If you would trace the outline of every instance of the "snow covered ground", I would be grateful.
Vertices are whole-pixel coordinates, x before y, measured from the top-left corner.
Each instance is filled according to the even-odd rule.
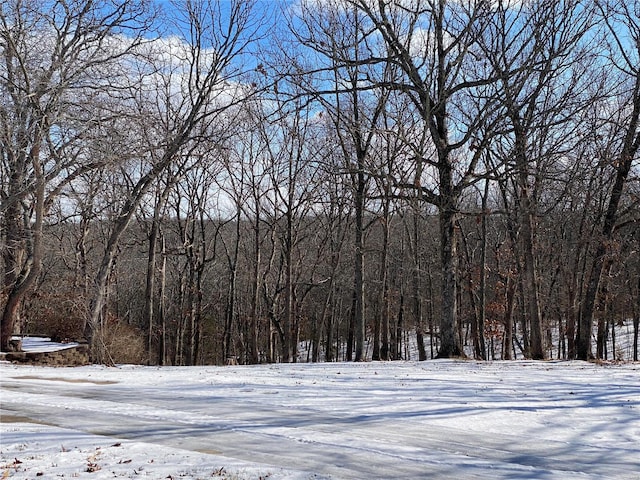
[[[640,479],[640,364],[598,365],[581,362],[511,362],[429,361],[425,362],[386,362],[207,367],[146,367],[142,366],[51,368],[0,363],[0,436],[0,478],[31,479],[41,478],[262,479],[381,478],[484,479]]]

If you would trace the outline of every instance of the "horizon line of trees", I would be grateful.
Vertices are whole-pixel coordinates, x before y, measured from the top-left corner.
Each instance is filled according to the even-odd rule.
[[[407,358],[413,341],[419,359],[471,355],[477,359],[616,358],[615,327],[633,323],[633,361],[638,359],[640,308],[640,12],[624,0],[563,1],[301,0],[270,6],[249,0],[180,2],[167,11],[148,1],[10,0],[0,5],[0,158],[1,348],[7,351],[13,333],[48,333],[59,339],[87,339],[95,362],[133,361],[166,365],[386,359]]]

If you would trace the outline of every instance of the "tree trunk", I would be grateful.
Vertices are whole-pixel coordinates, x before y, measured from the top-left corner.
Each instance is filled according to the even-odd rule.
[[[148,254],[146,280],[145,295],[144,312],[145,322],[147,326],[147,350],[150,358],[154,349],[154,305],[156,270],[156,255],[159,224],[156,220],[154,215],[154,220],[152,221],[151,230],[148,240],[149,249]]]
[[[523,261],[524,277],[523,275],[525,297],[523,298],[529,322],[530,358],[537,360],[543,360],[545,356],[543,345],[541,315],[538,290],[538,282],[537,269],[535,261],[533,243],[533,219],[531,214],[526,214],[522,225],[523,251],[524,257]]]
[[[459,341],[457,314],[457,281],[456,274],[457,270],[456,237],[456,210],[451,199],[447,199],[445,204],[441,206],[439,218],[440,226],[440,251],[442,274],[442,315],[440,325],[440,347],[437,358],[447,358],[465,356]],[[449,195],[440,193],[445,198]]]
[[[16,202],[7,209],[4,215],[4,224],[6,243],[3,249],[4,274],[3,283],[3,293],[7,294],[6,302],[2,314],[2,321],[0,331],[0,350],[9,351],[11,338],[19,319],[20,306],[24,293],[20,291],[19,272],[23,269],[24,259],[27,253],[23,241],[25,236],[23,223],[22,206],[21,202]]]
[[[282,328],[283,332],[282,345],[282,363],[288,363],[294,361],[292,357],[293,345],[294,338],[293,334],[294,326],[294,294],[293,275],[292,242],[292,224],[291,211],[289,207],[287,214],[287,231],[286,233],[284,258],[285,266],[285,287],[284,298],[285,304],[284,308]]]
[[[159,299],[158,320],[160,324],[160,340],[158,352],[158,359],[159,365],[167,365],[168,356],[167,349],[167,331],[166,308],[166,266],[167,262],[166,245],[166,240],[163,234],[160,234],[161,252],[162,261],[160,271],[160,284]]]
[[[400,301],[397,321],[396,323],[395,344],[393,351],[392,359],[397,360],[402,360],[402,337],[404,326],[404,294],[401,289],[400,296]]]
[[[201,365],[202,338],[203,324],[202,325],[203,302],[203,292],[202,285],[204,272],[203,269],[204,265],[199,263],[196,270],[195,295],[194,315],[193,324],[193,332],[192,357],[193,365]]]
[[[638,275],[636,306],[636,310],[633,321],[633,360],[638,362],[639,352],[639,347],[640,325],[640,264],[638,264]]]
[[[15,294],[12,290],[8,297],[3,311],[2,324],[2,346],[0,350],[6,352],[11,351],[11,347],[10,343],[12,335],[15,333],[14,330],[16,324],[19,318],[19,309],[22,299],[22,295]]]
[[[424,322],[421,279],[421,264],[419,248],[419,226],[418,221],[419,219],[417,207],[412,208],[412,229],[409,235],[411,239],[410,244],[410,249],[413,255],[413,277],[412,281],[413,291],[413,298],[415,307],[415,323],[419,360],[424,362],[427,358],[424,341]]]
[[[529,166],[527,156],[527,142],[526,133],[520,128],[520,119],[517,113],[512,113],[515,135],[515,152],[517,171],[517,179],[519,191],[518,207],[520,233],[519,237],[522,255],[523,293],[524,310],[528,320],[530,336],[529,348],[529,357],[536,360],[541,360],[545,358],[542,335],[542,325],[539,298],[539,288],[534,244],[535,234],[535,227],[534,208],[529,177]]]
[[[155,311],[157,248],[160,225],[160,213],[168,197],[169,191],[169,186],[168,184],[160,195],[157,191],[151,227],[148,239],[148,252],[145,293],[144,316],[148,334],[147,347],[150,359],[155,348],[155,329],[154,320]]]
[[[516,284],[509,278],[506,279],[506,295],[505,316],[503,321],[505,330],[503,341],[503,353],[502,358],[505,360],[512,360],[513,342],[513,329],[514,321],[513,316],[515,300],[515,296]]]
[[[470,327],[474,354],[474,358],[479,359],[483,359],[484,355],[484,338],[483,333],[484,327],[479,325],[484,325],[484,320],[481,320],[481,315],[484,311],[482,288],[484,288],[484,268],[486,267],[485,263],[483,250],[486,250],[486,242],[482,241],[481,252],[480,278],[479,287],[480,291],[476,293],[476,289],[474,286],[474,268],[472,264],[472,257],[468,242],[466,240],[466,235],[462,228],[461,222],[457,222],[457,226],[460,232],[459,236],[464,250],[464,266],[466,271],[467,291],[469,299],[471,314]]]
[[[25,296],[32,287],[41,271],[43,252],[43,237],[42,233],[45,210],[45,181],[43,168],[40,159],[40,145],[37,138],[35,145],[29,153],[35,176],[35,202],[32,208],[36,215],[32,225],[25,225],[31,220],[23,218],[22,203],[18,202],[10,205],[5,214],[5,222],[7,244],[3,253],[5,269],[4,278],[4,286],[8,290],[6,302],[2,314],[0,329],[0,350],[9,351],[11,337],[19,320],[20,312],[20,307]]]
[[[334,355],[333,335],[334,321],[336,310],[334,303],[336,302],[334,294],[334,288],[335,287],[331,286],[329,297],[324,305],[329,306],[330,310],[327,316],[323,315],[326,332],[325,357],[325,362],[330,362],[334,361],[335,356]]]
[[[608,286],[607,280],[605,280],[600,282],[598,301],[598,307],[595,308],[600,311],[597,322],[596,341],[596,359],[603,360],[607,360],[607,350],[606,350],[608,338],[608,319],[607,308]],[[608,277],[613,263],[609,257],[604,268],[604,276]]]
[[[107,243],[104,254],[94,281],[95,287],[89,310],[90,314],[84,325],[84,336],[90,347],[93,361],[99,363],[108,363],[108,359],[100,347],[99,339],[96,335],[100,333],[101,320],[107,297],[109,275],[111,271],[116,254],[117,247],[120,239],[130,222],[135,210],[134,205],[128,202],[129,208],[128,212],[118,217]]]
[[[359,169],[357,173],[357,186],[355,198],[355,262],[354,285],[354,326],[355,362],[364,361],[365,325],[364,308],[364,237],[363,233],[364,227],[364,212],[365,180],[363,160],[359,160]]]
[[[485,187],[482,199],[481,240],[481,251],[480,268],[478,318],[478,344],[476,348],[476,355],[480,354],[479,358],[487,360],[484,332],[486,319],[486,307],[487,253],[487,231],[488,213],[489,181],[485,179]]]
[[[427,279],[426,298],[428,299],[427,322],[429,331],[430,349],[430,358],[433,359],[439,346],[438,342],[438,338],[435,334],[435,325],[434,302],[433,279],[430,265],[428,263],[427,272]]]
[[[373,352],[373,360],[389,360],[389,318],[390,314],[389,295],[389,286],[388,273],[389,267],[388,254],[390,234],[390,223],[391,221],[389,203],[390,202],[388,192],[386,192],[384,203],[384,209],[382,221],[383,234],[383,242],[380,261],[380,278],[379,311],[377,317],[375,326]]]
[[[371,340],[372,346],[372,361],[380,361],[380,341],[382,317],[384,315],[383,311],[384,307],[382,297],[384,295],[383,288],[381,288],[378,300],[377,310],[375,313],[373,329],[373,335]]]
[[[238,270],[239,247],[240,241],[240,232],[241,214],[240,205],[237,205],[235,238],[233,254],[228,259],[230,274],[225,314],[225,318],[223,338],[223,362],[228,362],[235,354],[233,346],[233,327],[236,315],[236,297]]]
[[[258,311],[260,284],[261,243],[260,238],[261,231],[260,228],[260,215],[258,203],[258,199],[255,199],[256,203],[256,217],[254,221],[254,251],[252,279],[250,322],[248,330],[248,344],[249,352],[248,359],[249,363],[254,364],[259,363],[258,335]]]

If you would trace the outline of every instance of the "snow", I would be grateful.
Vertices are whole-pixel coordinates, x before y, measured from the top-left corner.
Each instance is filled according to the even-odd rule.
[[[0,362],[0,436],[0,478],[31,479],[40,478],[261,479],[423,478],[436,479],[640,479],[640,364],[604,364],[552,361],[487,362],[439,360],[423,362],[385,362],[206,367],[89,366],[70,368],[37,367]]]
[[[49,337],[13,337],[13,339],[22,340],[22,350],[26,352],[49,352],[62,350],[77,347],[79,344],[75,342],[65,342],[67,343],[53,342]]]

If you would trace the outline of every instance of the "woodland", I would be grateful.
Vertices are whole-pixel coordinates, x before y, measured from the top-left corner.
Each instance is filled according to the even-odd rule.
[[[638,360],[640,301],[640,3],[623,0],[212,0],[167,2],[138,0],[1,0],[0,13],[0,340],[3,352],[11,349],[13,334],[45,334],[58,341],[87,341],[95,362],[173,365],[421,359],[469,356],[478,359],[581,359]],[[632,326],[633,358],[621,358],[606,345],[619,327]]]

